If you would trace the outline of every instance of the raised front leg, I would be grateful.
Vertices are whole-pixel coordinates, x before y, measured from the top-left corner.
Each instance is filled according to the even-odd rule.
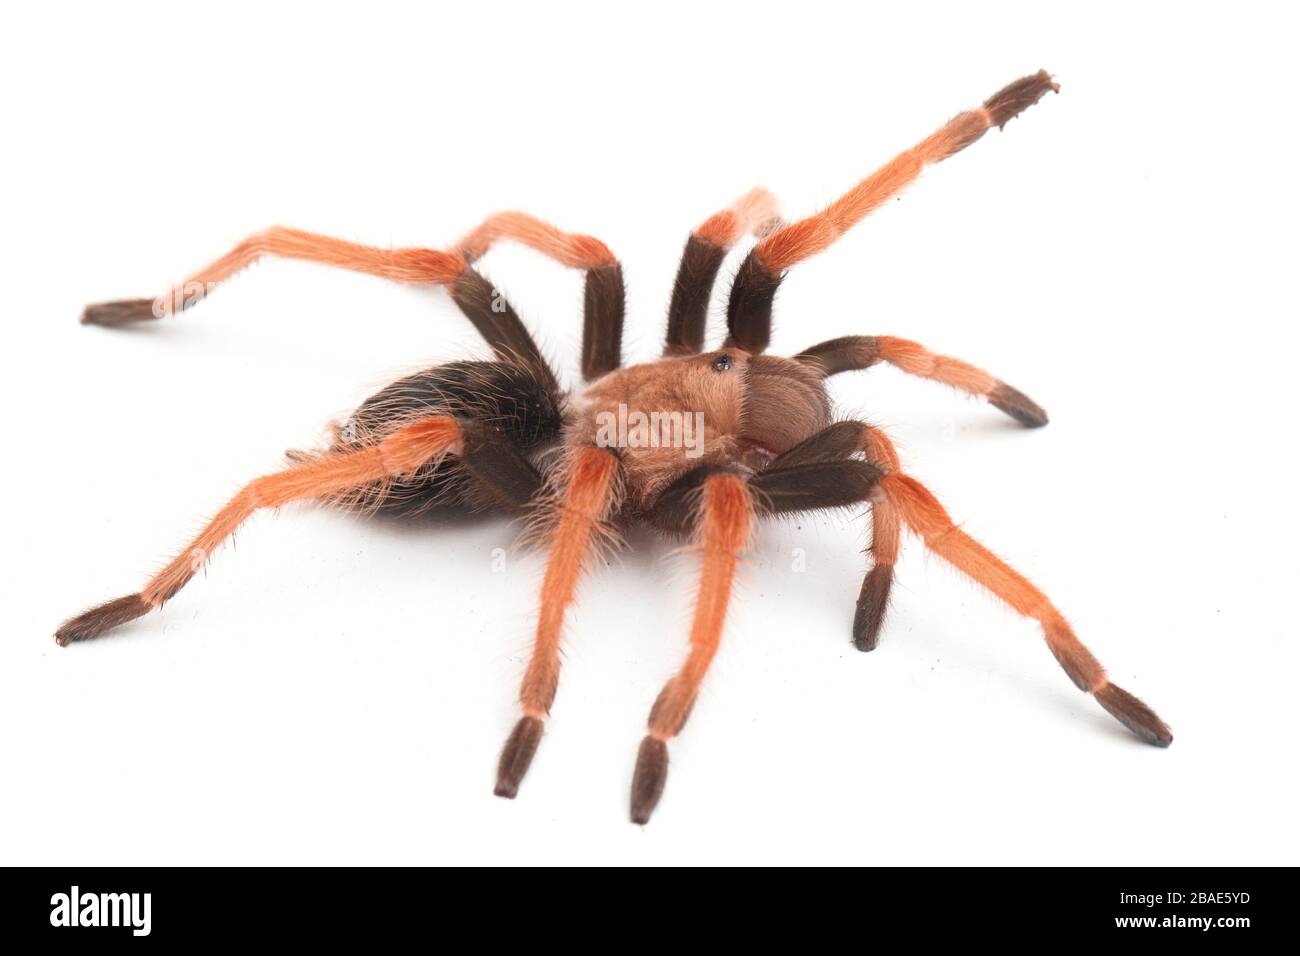
[[[755,353],[765,350],[770,339],[772,306],[776,292],[790,267],[828,248],[844,233],[915,180],[925,166],[942,161],[974,143],[993,127],[999,128],[1058,86],[1044,70],[1013,82],[989,98],[980,107],[960,113],[929,137],[902,153],[818,213],[781,228],[762,240],[748,255],[735,276],[727,309],[729,343]]]

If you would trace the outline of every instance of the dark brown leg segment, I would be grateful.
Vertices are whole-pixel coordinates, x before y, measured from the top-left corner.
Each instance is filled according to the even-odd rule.
[[[848,459],[812,463],[765,471],[751,479],[758,509],[766,514],[782,514],[819,509],[844,507],[866,501],[882,476],[881,470],[866,461]]]
[[[669,310],[665,350],[665,355],[697,354],[703,350],[710,296],[716,277],[728,250],[694,234],[689,237],[680,262]]]
[[[582,374],[587,381],[597,378],[619,367],[621,363],[621,345],[625,313],[625,287],[620,263],[614,262],[587,270],[584,293],[584,328],[582,352]]]
[[[160,310],[155,310],[155,300],[144,298],[121,300],[89,305],[84,309],[80,320],[82,324],[88,324],[115,327],[158,318]]]
[[[458,419],[463,435],[464,448],[459,460],[462,466],[476,478],[483,491],[508,510],[518,513],[527,510],[543,487],[544,482],[539,472],[513,442],[492,426],[466,419]]]
[[[775,296],[785,273],[771,268],[765,264],[756,246],[746,257],[735,277],[727,305],[728,343],[755,354],[762,353],[770,342],[773,304]]]
[[[666,742],[653,736],[645,736],[640,745],[635,766],[632,789],[630,815],[631,821],[639,825],[644,825],[648,822],[664,791],[668,767],[668,751]]]
[[[467,266],[457,277],[449,289],[452,299],[492,348],[498,359],[526,364],[540,372],[553,390],[557,387],[554,375],[542,356],[535,342],[514,309],[484,276]]]
[[[517,795],[519,786],[531,763],[544,732],[543,721],[534,717],[526,716],[519,719],[503,748],[499,761],[497,782],[494,789],[495,795],[513,800]]]
[[[799,465],[847,459],[862,449],[863,437],[869,426],[857,421],[844,421],[831,425],[775,458],[767,470],[774,471]]]

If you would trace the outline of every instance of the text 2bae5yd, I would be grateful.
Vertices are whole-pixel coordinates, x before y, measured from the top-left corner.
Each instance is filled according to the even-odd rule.
[[[1121,893],[1121,904],[1135,904],[1150,907],[1161,905],[1209,905],[1246,904],[1250,902],[1250,894],[1246,892],[1167,891],[1163,893],[1147,894]]]

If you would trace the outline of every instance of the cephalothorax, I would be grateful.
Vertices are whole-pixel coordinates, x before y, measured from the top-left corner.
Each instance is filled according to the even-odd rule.
[[[884,166],[818,214],[786,225],[767,191],[755,189],[696,229],[687,240],[670,306],[663,359],[620,368],[624,294],[621,266],[604,244],[589,236],[567,234],[520,212],[493,215],[451,250],[373,248],[280,227],[253,236],[163,297],[88,306],[82,321],[109,326],[162,317],[193,305],[216,284],[265,254],[305,259],[417,284],[442,285],[491,346],[494,360],[450,362],[401,379],[363,403],[321,452],[291,453],[291,467],[248,483],[211,521],[191,544],[139,591],[72,617],[55,632],[60,645],[100,635],[163,605],[190,580],[209,555],[255,511],[309,498],[407,515],[440,508],[525,515],[549,550],[534,647],[520,694],[522,714],[501,755],[495,793],[513,798],[537,748],[558,682],[562,623],[585,562],[624,523],[640,521],[695,541],[700,558],[699,587],[686,661],[653,704],[634,773],[630,816],[644,824],[660,798],[667,773],[667,741],[681,732],[719,643],[737,565],[759,517],[868,503],[872,517],[871,564],[858,599],[852,631],[858,649],[875,648],[889,595],[902,526],[912,529],[929,548],[1043,629],[1047,645],[1072,680],[1141,739],[1163,747],[1173,740],[1168,727],[1143,703],[1112,683],[1046,595],[956,526],[932,494],[901,470],[889,438],[866,423],[835,420],[824,382],[830,376],[884,362],[982,398],[1030,428],[1047,424],[1047,414],[1026,396],[976,367],[891,336],[851,336],[817,344],[788,359],[766,355],[775,293],[789,268],[831,245],[837,237],[915,179],[925,165],[946,159],[1058,88],[1043,71],[1011,84]],[[502,237],[519,241],[585,274],[582,370],[588,387],[566,396],[519,317],[472,264]],[[750,232],[759,238],[736,272],[727,307],[728,334],[720,350],[703,351],[710,290],[729,249]]]

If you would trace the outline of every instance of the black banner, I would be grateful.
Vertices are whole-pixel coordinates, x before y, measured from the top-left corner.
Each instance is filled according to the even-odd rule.
[[[46,944],[73,941],[145,946],[154,942],[320,941],[336,945],[349,940],[373,943],[484,925],[485,914],[500,913],[489,933],[542,931],[551,943],[568,918],[579,933],[584,922],[624,919],[641,926],[653,910],[653,934],[669,933],[680,920],[716,922],[716,933],[741,939],[760,933],[795,931],[828,941],[849,931],[884,940],[903,934],[914,940],[1099,940],[1181,945],[1200,940],[1233,947],[1249,941],[1285,941],[1294,934],[1291,900],[1294,871],[1283,869],[879,869],[829,875],[831,884],[803,873],[661,874],[626,873],[593,886],[580,875],[452,873],[419,869],[52,869],[8,870],[9,887],[0,906],[6,937]]]

